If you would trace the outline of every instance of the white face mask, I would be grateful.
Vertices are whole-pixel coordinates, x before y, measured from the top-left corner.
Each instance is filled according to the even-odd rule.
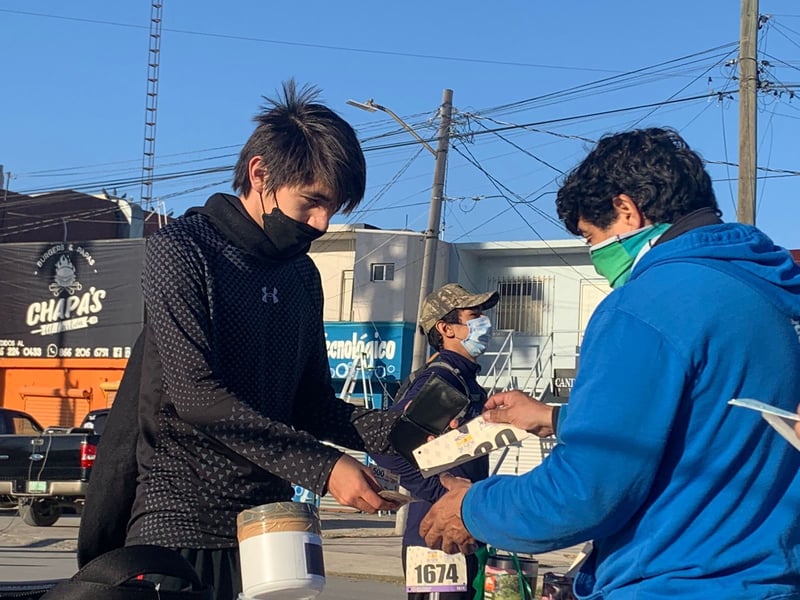
[[[469,320],[465,325],[469,328],[469,332],[466,338],[460,341],[472,358],[477,358],[486,351],[492,332],[492,325],[490,320],[487,316],[483,315],[477,318]]]

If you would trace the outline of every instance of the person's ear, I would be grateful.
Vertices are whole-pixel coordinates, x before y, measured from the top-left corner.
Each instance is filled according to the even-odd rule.
[[[437,330],[442,337],[443,338],[451,338],[455,337],[455,332],[452,326],[444,321],[439,321],[436,325]]]
[[[651,224],[649,220],[644,215],[632,198],[626,194],[619,194],[613,198],[612,202],[617,216],[616,220],[626,225],[632,230],[639,229]]]
[[[260,194],[264,191],[266,184],[267,174],[260,156],[254,156],[248,163],[248,173],[251,186],[251,189]]]

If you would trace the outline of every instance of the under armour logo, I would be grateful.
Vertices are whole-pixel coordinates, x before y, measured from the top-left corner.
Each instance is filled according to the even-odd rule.
[[[262,289],[262,301],[267,304],[271,298],[273,304],[279,303],[278,294],[277,296],[278,291],[276,287],[273,288],[272,292],[268,291],[268,287],[264,286]]]

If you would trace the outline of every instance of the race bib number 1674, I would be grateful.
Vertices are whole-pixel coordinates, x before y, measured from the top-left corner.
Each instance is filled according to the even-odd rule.
[[[422,593],[427,592],[456,592],[467,591],[467,577],[465,556],[461,554],[450,555],[440,551],[418,546],[408,546],[406,556],[406,592]]]

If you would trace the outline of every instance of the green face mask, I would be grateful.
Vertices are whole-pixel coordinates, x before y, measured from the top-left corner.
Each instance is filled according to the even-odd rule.
[[[635,230],[624,234],[611,237],[590,249],[591,260],[597,273],[607,279],[612,288],[620,287],[628,281],[636,258],[643,247],[654,238],[658,236],[668,229],[671,224],[659,224]]]

